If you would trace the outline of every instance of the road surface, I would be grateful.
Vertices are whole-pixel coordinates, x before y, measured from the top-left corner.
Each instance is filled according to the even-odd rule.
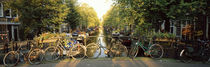
[[[208,63],[204,64],[200,62],[184,63],[181,62],[177,60],[171,59],[162,59],[160,60],[154,59],[147,57],[139,57],[134,59],[126,58],[106,58],[90,59],[77,60],[67,59],[61,60],[53,62],[43,62],[42,64],[36,65],[32,65],[24,63],[20,63],[17,67],[210,67],[210,64]],[[2,64],[0,67],[4,67]]]

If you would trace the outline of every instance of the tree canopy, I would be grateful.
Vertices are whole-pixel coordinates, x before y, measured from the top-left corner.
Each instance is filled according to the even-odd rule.
[[[206,0],[114,0],[115,2],[113,8],[108,11],[106,15],[104,17],[104,24],[107,25],[114,25],[125,24],[134,26],[132,28],[136,30],[136,34],[138,30],[139,31],[145,32],[145,30],[152,30],[153,27],[154,29],[155,27],[156,31],[160,29],[162,23],[165,22],[166,27],[164,31],[169,32],[170,20],[178,20],[187,19],[194,20],[200,16],[197,15],[203,15],[206,13],[206,9],[207,5]],[[118,21],[116,21],[116,19],[121,19]],[[140,34],[139,32],[138,34]]]
[[[17,10],[16,11],[18,12],[20,23],[21,21],[21,30],[20,34],[23,34],[22,38],[26,38],[27,36],[36,35],[40,34],[44,32],[54,32],[58,31],[62,23],[68,23],[68,27],[69,25],[71,29],[75,29],[80,27],[80,26],[84,28],[82,29],[86,29],[87,27],[96,26],[98,25],[100,21],[99,20],[96,13],[93,8],[89,6],[86,4],[81,4],[77,3],[77,0],[8,0],[4,2],[4,3],[7,9]]]
[[[19,18],[21,23],[21,30],[25,32],[23,34],[26,36],[30,33],[34,35],[40,34],[42,32],[47,31],[51,31],[58,30],[59,26],[64,20],[64,19],[67,14],[68,7],[64,4],[62,0],[8,0],[10,1],[6,1],[7,5],[7,8],[11,8],[18,11]]]
[[[98,26],[100,21],[98,17],[97,18],[97,14],[94,9],[95,8],[90,7],[88,4],[84,3],[82,4],[81,4],[79,8],[79,12],[81,16],[81,17],[80,21],[81,20],[80,24],[83,29],[90,27]]]

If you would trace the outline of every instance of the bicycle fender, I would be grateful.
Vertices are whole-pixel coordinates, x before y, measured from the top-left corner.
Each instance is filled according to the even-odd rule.
[[[182,54],[186,51],[185,50],[184,48],[180,53],[179,57],[180,55],[180,57],[184,55]]]

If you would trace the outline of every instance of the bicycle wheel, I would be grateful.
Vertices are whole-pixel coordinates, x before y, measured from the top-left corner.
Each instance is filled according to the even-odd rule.
[[[110,56],[112,57],[127,57],[128,50],[127,49],[124,45],[120,44],[116,44],[111,47],[111,51],[113,55]]]
[[[85,46],[78,44],[77,44],[71,48],[69,52],[70,54],[69,55],[74,59],[83,59],[86,55],[86,50]]]
[[[99,45],[98,45],[94,43],[91,43],[86,46],[87,52],[86,53],[89,59],[90,58],[98,58],[101,53],[101,49],[100,49]]]
[[[150,56],[153,58],[159,59],[162,58],[164,51],[163,52],[163,47],[161,45],[157,44],[152,44],[154,45],[150,46],[149,51]]]
[[[18,53],[15,51],[11,51],[7,53],[6,53],[3,59],[3,61],[4,65],[9,67],[16,66],[18,64],[19,60],[19,53]]]
[[[137,45],[133,45],[130,50],[129,55],[130,58],[135,58],[137,55],[139,51],[139,49]]]
[[[30,53],[29,51],[28,57],[27,57],[30,64],[40,64],[42,62],[44,53],[43,52],[41,49],[36,49],[32,50]]]
[[[44,52],[45,52],[45,53],[44,57],[46,61],[54,61],[59,59],[62,55],[61,52],[62,54],[61,50],[56,47],[52,46],[47,48],[46,48]]]

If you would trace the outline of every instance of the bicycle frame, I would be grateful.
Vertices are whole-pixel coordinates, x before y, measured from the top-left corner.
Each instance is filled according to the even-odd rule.
[[[58,40],[56,43],[56,46],[63,50],[65,50],[65,46],[62,44],[66,44],[65,43],[63,40],[59,39]]]
[[[145,47],[143,43],[143,42],[140,41],[140,39],[136,42],[135,46],[136,45],[139,47],[140,46],[144,52],[145,52],[149,54],[148,50],[149,52],[149,47],[151,47],[152,46],[151,41],[152,43],[151,38],[148,45],[148,47]]]
[[[60,49],[60,51],[61,49],[63,54],[67,54],[68,55],[69,50],[75,45],[79,43],[77,40],[71,42],[74,42],[72,43],[68,42],[67,45],[71,45],[68,47],[66,47],[62,44],[66,44],[64,41],[64,39],[63,41],[60,37],[57,42],[59,42],[55,45]],[[77,47],[80,48],[82,46]],[[70,49],[65,49],[68,48]],[[82,45],[81,43],[80,45]],[[70,38],[71,40],[71,37]],[[67,53],[64,53],[65,52]]]
[[[30,51],[24,52],[22,50],[22,45],[19,45],[18,49],[13,51],[16,52],[19,54],[19,61],[23,62],[21,61],[28,61],[23,59],[28,57],[28,53],[32,51],[33,47],[32,45],[29,50]],[[13,45],[14,45],[14,44],[13,43]]]

